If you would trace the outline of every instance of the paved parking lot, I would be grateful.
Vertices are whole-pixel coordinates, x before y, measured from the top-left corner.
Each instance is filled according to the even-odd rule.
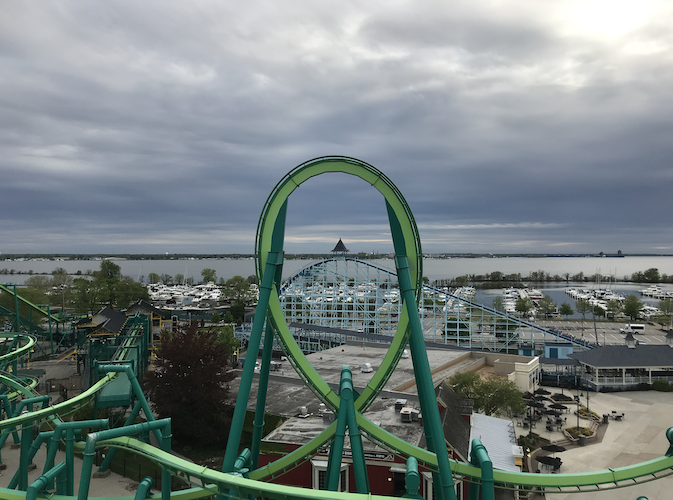
[[[542,327],[552,328],[579,338],[583,338],[593,343],[597,343],[597,336],[599,345],[623,344],[625,335],[618,330],[626,325],[625,321],[617,322],[597,321],[595,329],[593,321],[590,318],[585,321],[583,327],[581,321],[571,320],[551,319],[549,320],[538,320],[535,324]],[[659,324],[639,323],[645,325],[645,332],[634,336],[639,342],[647,344],[666,344],[665,337],[667,332]],[[535,338],[542,338],[542,334],[535,334]]]

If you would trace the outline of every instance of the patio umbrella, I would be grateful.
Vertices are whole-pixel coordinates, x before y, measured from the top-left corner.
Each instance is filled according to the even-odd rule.
[[[550,445],[543,446],[542,449],[543,450],[554,453],[561,452],[565,451],[567,449],[565,447],[558,445],[554,444],[550,444]]]
[[[549,395],[552,393],[542,388],[538,388],[535,392],[535,394],[540,395]]]
[[[569,408],[564,405],[559,403],[555,403],[549,406],[552,407],[550,408],[561,410],[566,410]]]
[[[557,464],[559,459],[549,456],[539,456],[535,458],[538,462],[546,465],[550,465],[552,466]]]

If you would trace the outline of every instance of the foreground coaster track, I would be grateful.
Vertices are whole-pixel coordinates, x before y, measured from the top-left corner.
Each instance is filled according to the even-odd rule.
[[[342,446],[345,427],[350,429],[353,463],[364,463],[364,458],[353,444],[361,434],[407,460],[408,495],[414,498],[413,481],[416,462],[433,471],[434,492],[439,500],[455,500],[454,478],[469,481],[471,498],[494,499],[494,488],[516,489],[523,488],[549,492],[580,492],[623,487],[657,479],[673,473],[673,444],[663,457],[623,468],[575,474],[538,474],[506,472],[493,469],[486,449],[476,440],[473,444],[473,464],[449,460],[440,421],[417,306],[422,274],[420,238],[411,212],[400,192],[384,174],[366,163],[348,157],[323,157],[304,163],[287,174],[277,185],[267,200],[258,226],[256,246],[258,274],[261,282],[260,295],[250,342],[255,346],[264,341],[251,452],[239,453],[240,438],[254,371],[254,363],[244,365],[222,473],[183,460],[170,453],[170,419],[157,420],[153,418],[128,360],[129,353],[134,349],[134,336],[121,347],[114,362],[99,367],[101,378],[82,394],[60,404],[32,409],[0,421],[0,431],[5,435],[21,429],[21,467],[16,473],[18,489],[0,488],[0,498],[15,500],[44,498],[87,499],[95,450],[101,448],[125,449],[151,460],[163,469],[160,495],[150,494],[151,478],[141,481],[136,496],[128,498],[196,499],[216,495],[222,498],[334,499],[355,500],[387,497],[370,495],[365,466],[355,471],[357,493],[343,493],[284,486],[266,482],[330,447],[331,452],[327,475],[329,489],[335,489],[333,461],[340,464],[342,456],[334,451]],[[344,370],[338,394],[323,380],[301,352],[288,329],[279,299],[283,258],[284,230],[288,196],[302,183],[323,173],[344,173],[363,179],[383,195],[392,232],[400,293],[405,306],[396,332],[383,362],[365,389],[357,396],[349,385],[348,370]],[[311,389],[337,416],[337,420],[316,437],[293,452],[263,467],[258,467],[260,445],[272,347],[274,335],[279,339],[295,369]],[[106,422],[90,421],[80,423],[80,428],[99,429],[87,434],[86,441],[67,449],[66,463],[76,447],[83,452],[82,478],[75,497],[71,463],[48,464],[40,477],[31,484],[27,484],[27,471],[33,447],[44,433],[33,441],[33,425],[48,422],[56,429],[53,440],[58,444],[59,429],[67,425],[59,419],[96,398],[107,385],[126,375],[138,401],[124,427],[106,430]],[[427,449],[416,447],[387,432],[362,415],[382,389],[409,343],[423,416]],[[6,386],[7,399],[28,401],[38,397],[29,383],[18,380],[15,374],[0,373],[0,382]],[[12,349],[0,356],[0,365],[8,366],[30,354],[32,337],[4,335],[4,341],[12,343]],[[193,488],[171,492],[170,476],[179,476]],[[133,437],[154,432],[160,449]],[[148,423],[131,424],[141,410],[145,412]],[[665,432],[669,443],[673,443],[672,427]],[[56,495],[48,493],[57,479]]]

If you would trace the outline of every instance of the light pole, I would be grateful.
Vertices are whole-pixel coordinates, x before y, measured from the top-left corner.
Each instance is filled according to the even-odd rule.
[[[578,390],[578,394],[574,398],[577,404],[577,408],[576,412],[577,418],[577,424],[576,428],[579,436],[579,427],[580,429],[579,422],[580,403],[580,399],[581,393],[579,387]]]

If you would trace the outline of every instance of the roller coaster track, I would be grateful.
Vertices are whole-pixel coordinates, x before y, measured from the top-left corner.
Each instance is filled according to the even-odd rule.
[[[28,306],[32,310],[52,321],[59,322],[61,321],[61,319],[51,314],[43,309],[37,305],[15,293],[15,290],[10,288],[6,285],[0,284],[0,292],[4,291],[9,294],[16,297],[19,302]],[[18,314],[18,311],[15,313]]]
[[[357,426],[373,441],[403,457],[412,457],[442,475],[442,465],[436,452],[414,446],[387,432],[366,418],[363,413],[384,386],[408,342],[412,342],[412,356],[417,357],[424,353],[414,347],[414,311],[417,307],[413,296],[419,292],[422,261],[418,233],[410,211],[398,190],[380,171],[360,161],[344,157],[327,157],[310,161],[291,171],[276,187],[266,203],[257,233],[257,268],[265,295],[260,298],[255,324],[263,324],[265,318],[286,349],[288,356],[300,375],[321,399],[338,413],[341,399],[318,374],[301,352],[289,332],[278,296],[282,258],[283,225],[287,198],[300,184],[314,176],[327,172],[339,172],[354,175],[368,182],[385,196],[394,236],[400,280],[410,279],[399,287],[405,291],[407,307],[400,318],[400,325],[381,366],[355,402]],[[228,470],[219,472],[186,461],[132,437],[137,431],[129,428],[130,435],[97,441],[96,448],[113,447],[122,448],[147,458],[166,471],[192,485],[191,489],[172,492],[165,490],[160,498],[193,499],[214,495],[225,497],[243,498],[248,495],[258,498],[275,498],[285,500],[326,499],[360,500],[376,498],[384,500],[390,497],[314,490],[287,486],[262,481],[274,477],[321,451],[334,440],[336,423],[297,450],[265,466],[251,470],[247,479],[238,471]],[[665,432],[670,445],[665,456],[635,465],[608,470],[570,474],[539,474],[492,471],[492,479],[499,488],[536,487],[545,492],[581,492],[630,486],[673,474],[673,427]],[[118,375],[112,372],[105,375],[80,395],[62,403],[0,422],[2,432],[68,413],[89,401]],[[487,472],[478,466],[450,460],[450,475],[482,485],[482,495],[486,487]],[[0,382],[26,397],[33,391],[8,375],[0,374]],[[0,498],[11,500],[25,500],[26,492],[0,488]],[[4,356],[24,357],[31,341],[27,338],[11,353]],[[244,366],[238,399],[244,399],[243,412],[249,395],[245,393],[246,370]],[[233,442],[240,423],[235,415],[229,442]],[[131,348],[127,345],[119,351],[118,361],[123,361]],[[421,397],[423,370],[415,368]],[[70,500],[75,496],[49,494],[49,499]],[[430,417],[432,405],[423,409],[424,419]],[[232,452],[228,448],[225,457],[225,469]],[[237,439],[232,453],[238,454]],[[149,495],[148,498],[158,499],[161,495]],[[249,362],[249,372],[255,367]],[[36,498],[48,498],[41,493]],[[253,331],[253,337],[262,333]]]

